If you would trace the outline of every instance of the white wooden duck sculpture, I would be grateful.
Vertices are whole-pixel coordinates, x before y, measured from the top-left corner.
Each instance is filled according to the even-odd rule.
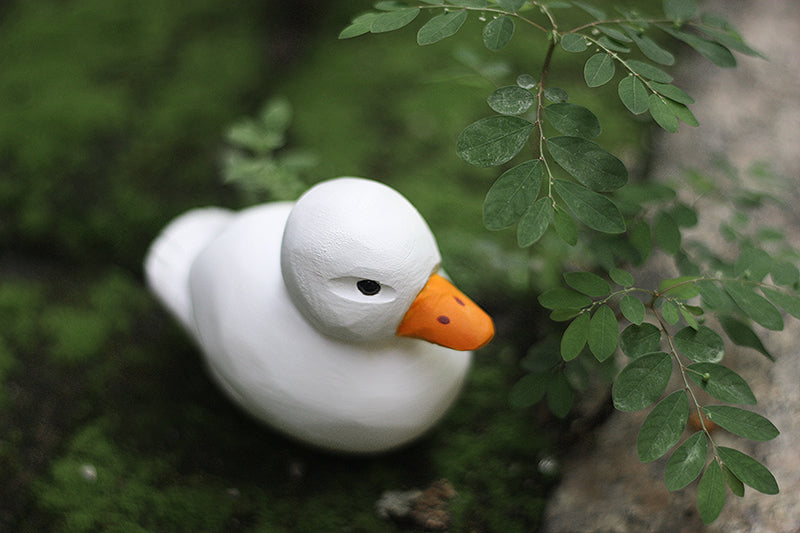
[[[211,374],[236,403],[260,420],[300,440],[331,450],[350,452],[378,452],[398,447],[421,435],[441,418],[459,393],[470,363],[470,351],[487,344],[495,332],[491,319],[438,272],[441,260],[435,240],[423,218],[405,198],[385,185],[359,178],[338,178],[315,185],[295,203],[267,203],[237,213],[217,208],[194,209],[173,221],[154,242],[144,263],[148,286],[193,337],[204,354]]]

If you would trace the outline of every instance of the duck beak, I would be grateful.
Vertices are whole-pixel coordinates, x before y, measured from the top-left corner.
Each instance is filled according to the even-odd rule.
[[[418,338],[456,350],[475,350],[487,344],[494,335],[494,326],[492,320],[486,313],[445,278],[437,274],[433,274],[414,301],[397,329],[397,336]]]

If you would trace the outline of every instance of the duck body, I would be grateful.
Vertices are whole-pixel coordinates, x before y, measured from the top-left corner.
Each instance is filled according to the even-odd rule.
[[[432,236],[417,212],[404,206],[399,220],[391,221],[393,208],[374,203],[374,193],[402,206],[405,199],[386,186],[358,178],[341,178],[318,185],[296,203],[263,204],[237,213],[211,208],[191,211],[172,222],[152,246],[144,265],[149,287],[193,337],[203,353],[211,376],[238,405],[261,421],[299,440],[330,450],[359,453],[378,452],[396,448],[422,435],[442,417],[457,397],[470,366],[471,351],[459,351],[417,338],[427,334],[398,335],[399,326],[434,277],[441,261]],[[459,311],[466,297],[459,293],[455,297]],[[356,222],[365,215],[366,227]],[[344,193],[338,204],[336,189]],[[331,210],[324,207],[331,202],[338,206]],[[359,199],[361,189],[368,193]]]

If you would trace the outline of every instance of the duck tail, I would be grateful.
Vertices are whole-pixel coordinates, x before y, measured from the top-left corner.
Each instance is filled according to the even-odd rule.
[[[163,230],[150,247],[144,262],[145,277],[150,290],[190,333],[194,333],[194,323],[189,284],[189,275],[194,260],[212,239],[227,226],[233,213],[223,208],[208,207],[192,210],[176,218]]]

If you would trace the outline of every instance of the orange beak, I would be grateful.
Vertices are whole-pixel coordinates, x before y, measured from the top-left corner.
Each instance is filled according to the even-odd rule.
[[[456,350],[475,350],[487,344],[494,335],[494,326],[492,320],[485,312],[442,276],[433,274],[414,301],[397,329],[396,335],[421,339]]]

